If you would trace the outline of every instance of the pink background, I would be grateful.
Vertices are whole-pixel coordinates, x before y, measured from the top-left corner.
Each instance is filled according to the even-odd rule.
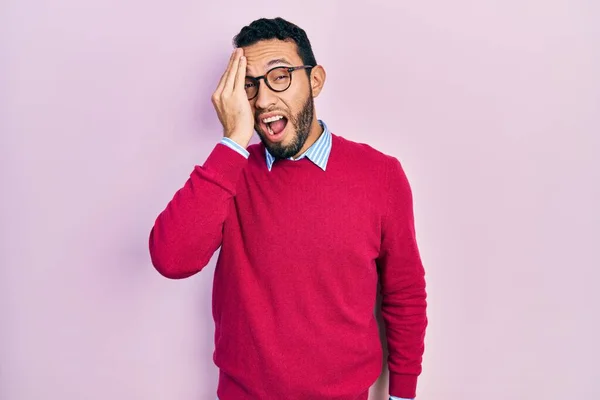
[[[600,223],[600,4],[595,0],[413,1],[382,0],[350,4],[346,1],[205,1],[7,0],[0,7],[0,57],[1,143],[0,398],[8,400],[69,399],[213,400],[218,376],[212,360],[211,284],[215,260],[201,273],[188,280],[172,281],[161,278],[148,261],[147,236],[155,218],[197,163],[202,163],[222,134],[209,98],[230,53],[232,36],[244,25],[261,16],[283,16],[305,27],[329,78],[317,105],[318,113],[338,135],[368,143],[401,159],[413,185],[418,234],[428,274],[430,324],[419,398],[441,400],[600,399],[599,337]],[[372,399],[383,399],[385,390],[374,389]]]

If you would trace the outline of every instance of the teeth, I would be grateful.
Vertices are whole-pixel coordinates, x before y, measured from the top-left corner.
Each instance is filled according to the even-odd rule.
[[[274,122],[283,118],[283,116],[275,116],[267,118],[266,118],[261,121],[264,123],[270,123]]]

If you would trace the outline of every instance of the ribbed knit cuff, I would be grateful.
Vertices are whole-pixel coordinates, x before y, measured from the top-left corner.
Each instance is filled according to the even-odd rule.
[[[418,377],[415,375],[409,375],[395,374],[390,372],[389,379],[389,395],[404,398],[416,398],[416,393],[417,381]]]
[[[220,143],[221,143],[231,148],[241,154],[246,158],[250,157],[249,156],[249,153],[246,148],[245,148],[236,142],[229,138],[225,137],[223,137]]]
[[[207,171],[209,171],[221,180],[224,185],[234,191],[236,184],[241,172],[248,162],[248,159],[236,151],[221,143],[218,143],[209,155],[203,165],[203,168]]]

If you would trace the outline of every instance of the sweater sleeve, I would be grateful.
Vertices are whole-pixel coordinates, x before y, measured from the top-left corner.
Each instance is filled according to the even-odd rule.
[[[389,378],[389,395],[404,398],[412,398],[416,396],[417,379],[422,370],[422,358],[424,351],[424,340],[427,323],[425,274],[418,249],[414,225],[413,202],[410,185],[399,161],[391,157],[387,175],[387,209],[382,218],[382,239],[380,252],[377,262],[380,276],[382,300],[381,311],[385,323],[389,355],[387,360],[390,373]]]
[[[150,232],[149,247],[152,263],[159,273],[168,278],[179,279],[191,276],[203,269],[208,263],[214,253],[221,245],[223,225],[236,190],[236,184],[242,171],[248,162],[245,156],[219,142],[212,151],[202,166],[196,166],[182,188],[178,190],[166,207],[158,216]]]

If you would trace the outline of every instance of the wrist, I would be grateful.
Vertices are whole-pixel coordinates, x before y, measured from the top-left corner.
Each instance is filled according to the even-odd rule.
[[[227,138],[233,141],[245,149],[248,147],[251,139],[252,135],[236,133],[233,133],[224,135]]]

